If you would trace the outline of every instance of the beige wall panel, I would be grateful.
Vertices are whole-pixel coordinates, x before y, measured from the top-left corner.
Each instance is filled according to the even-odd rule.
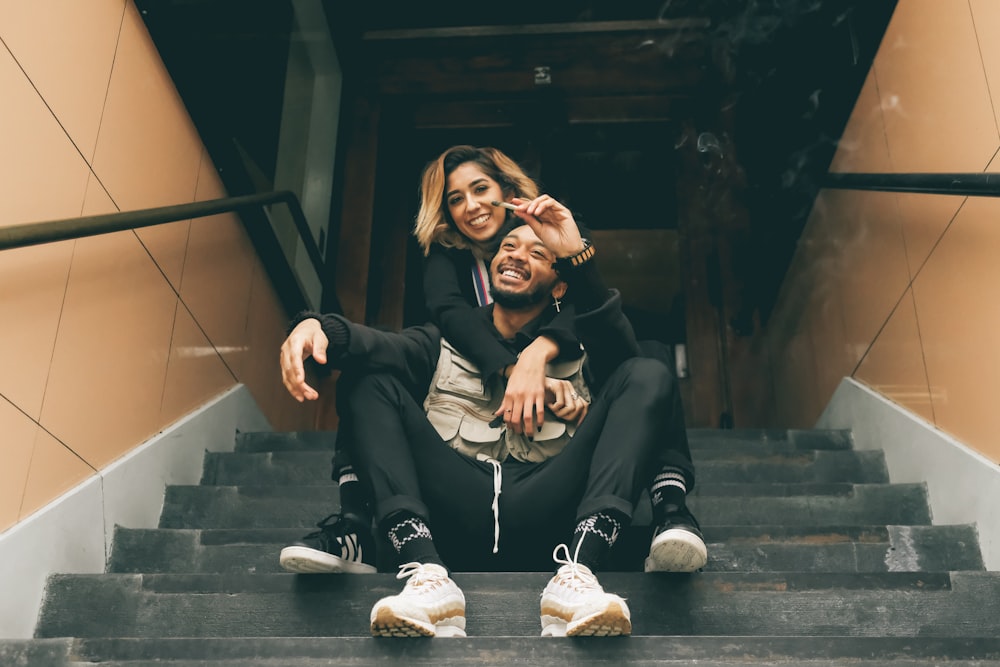
[[[276,296],[259,259],[255,259],[250,289],[250,301],[248,313],[247,332],[248,349],[246,358],[242,366],[239,378],[248,388],[264,414],[268,417],[275,429],[280,428],[276,422],[279,415],[278,405],[279,391],[287,394],[281,382],[279,362],[279,349],[283,341],[288,318]]]
[[[0,329],[0,393],[35,420],[39,418],[72,258],[75,240],[0,251]]]
[[[996,37],[1000,32],[1000,4],[995,0],[970,0],[974,23],[987,80],[993,97],[993,108],[997,121],[1000,126],[1000,100],[997,96],[1000,91],[1000,41]]]
[[[279,302],[259,260],[255,260],[250,302],[248,328],[249,350],[240,379],[248,388],[276,430],[292,430],[312,427],[318,406],[317,401],[299,405],[288,393],[282,384],[278,357],[280,346],[284,339],[289,316]]]
[[[118,210],[108,194],[96,177],[92,173],[89,175],[82,215],[86,216],[116,213]]]
[[[131,210],[193,201],[197,179],[202,147],[196,131],[134,5],[130,1],[125,12],[117,55],[108,90],[108,96],[94,159],[94,170],[121,210]]]
[[[0,104],[0,172],[0,227],[24,222],[76,217],[80,215],[88,174],[88,166],[7,50],[0,43],[0,90],[3,98]]]
[[[177,309],[163,395],[163,404],[159,422],[164,425],[170,424],[237,383],[235,377],[224,364],[218,353],[199,328],[187,310],[181,305]]]
[[[1000,299],[1000,229],[996,222],[1000,216],[1000,198],[970,198],[942,238],[913,285],[919,328],[937,425],[996,461],[1000,461],[1000,443],[995,436],[1000,430],[1000,413],[996,405],[996,397],[1000,395],[1000,348],[997,344],[997,333],[1000,329],[1000,310],[996,305]]]
[[[895,172],[977,172],[983,169],[996,151],[1000,140],[988,89],[975,28],[968,2],[933,0],[899,0],[874,63],[884,115],[890,153]]]
[[[3,435],[3,464],[0,468],[0,533],[18,521],[36,434],[38,426],[7,400],[0,396],[0,431]]]
[[[888,318],[909,284],[909,272],[895,195],[890,193],[844,191],[839,199],[839,210],[832,230],[835,235],[833,242],[841,255],[838,267],[846,346],[852,352],[851,365],[844,374],[850,374]]]
[[[903,298],[873,343],[854,376],[889,399],[930,422],[935,422],[917,323],[915,306],[911,289],[907,291]]]
[[[830,167],[830,172],[865,173],[884,173],[893,171],[889,156],[881,103],[874,70],[870,70],[861,90],[838,146]]]
[[[34,450],[19,519],[25,518],[96,473],[96,471],[73,452],[42,429],[38,429],[34,444]]]
[[[191,225],[190,219],[171,223],[167,223],[135,230],[137,236],[175,291],[179,291],[185,264]]]
[[[42,411],[42,425],[96,468],[103,466],[160,429],[159,416],[177,298],[132,232],[123,232],[78,240],[70,273],[68,288]]]
[[[249,305],[249,288],[253,274],[254,251],[236,214],[224,214],[192,220],[180,295],[213,345],[219,350],[229,367],[238,375],[247,353],[247,321]]]
[[[944,231],[967,198],[958,196],[900,193],[896,195],[902,223],[908,263],[911,277],[916,276]]]
[[[180,293],[183,300],[204,332],[233,372],[238,377],[248,351],[247,324],[251,284],[256,256],[254,249],[237,215],[231,213],[192,220]],[[227,196],[208,159],[203,160],[196,200],[214,199]]]
[[[34,0],[30,2],[0,2],[0,36],[86,160],[92,160],[126,0]]]

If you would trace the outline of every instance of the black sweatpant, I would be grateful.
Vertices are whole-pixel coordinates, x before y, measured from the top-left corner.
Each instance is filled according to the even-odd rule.
[[[358,378],[347,400],[354,437],[349,441],[350,457],[373,502],[376,523],[403,509],[426,518],[440,553],[451,569],[518,569],[547,555],[561,542],[569,543],[576,521],[609,508],[630,517],[641,492],[648,487],[664,454],[664,438],[671,430],[677,387],[669,370],[660,362],[646,358],[634,358],[623,363],[594,398],[584,421],[561,453],[541,463],[523,463],[509,457],[501,465],[502,481],[499,499],[499,553],[494,555],[494,467],[488,462],[469,458],[445,444],[428,420],[421,404],[393,375],[375,374]],[[685,453],[673,451],[675,462],[693,479],[693,468]]]

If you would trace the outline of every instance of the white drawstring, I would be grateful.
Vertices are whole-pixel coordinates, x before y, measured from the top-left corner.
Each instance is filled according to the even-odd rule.
[[[502,471],[500,462],[495,459],[483,455],[479,455],[480,460],[486,460],[493,468],[493,478],[494,494],[492,504],[492,509],[494,517],[494,539],[493,554],[498,553],[499,549],[500,524],[499,523],[499,497],[501,492],[502,480]]]

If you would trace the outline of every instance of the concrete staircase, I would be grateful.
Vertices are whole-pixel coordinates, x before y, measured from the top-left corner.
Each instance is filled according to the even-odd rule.
[[[633,614],[632,638],[540,639],[537,599],[551,572],[457,572],[453,576],[467,596],[467,639],[377,640],[368,636],[368,613],[376,599],[399,591],[401,584],[390,571],[374,575],[290,575],[278,568],[277,552],[337,506],[337,489],[329,480],[330,434],[241,434],[235,453],[208,453],[201,486],[168,487],[159,529],[118,529],[109,569],[104,575],[52,575],[34,640],[0,642],[0,665],[167,665],[178,667],[193,665],[528,665],[795,664],[1000,665],[1000,573],[984,570],[975,525],[933,526],[923,485],[889,483],[881,453],[852,450],[848,431],[691,430],[691,444],[700,482],[689,501],[709,544],[709,564],[692,575],[645,574],[640,571],[650,532],[648,525],[633,526],[620,540],[614,570],[599,574],[604,587],[627,598]]]

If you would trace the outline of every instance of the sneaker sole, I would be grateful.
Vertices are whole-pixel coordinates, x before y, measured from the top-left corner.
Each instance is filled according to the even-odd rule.
[[[543,628],[541,633],[541,637],[592,636],[625,636],[630,635],[632,630],[630,618],[625,608],[617,602],[612,602],[602,611],[570,624],[557,617],[547,615],[542,617]]]
[[[284,547],[280,553],[279,562],[283,569],[289,572],[303,574],[337,573],[360,574],[372,574],[377,572],[377,568],[362,562],[352,562],[320,550],[299,546]]]
[[[389,607],[383,607],[377,611],[371,621],[371,633],[373,637],[467,637],[464,629],[456,625],[444,622],[435,626],[418,620],[396,615]],[[452,622],[457,619],[447,619]]]
[[[693,572],[705,566],[707,562],[707,549],[703,540],[689,531],[681,529],[670,529],[659,535],[654,539],[644,565],[645,572]]]

